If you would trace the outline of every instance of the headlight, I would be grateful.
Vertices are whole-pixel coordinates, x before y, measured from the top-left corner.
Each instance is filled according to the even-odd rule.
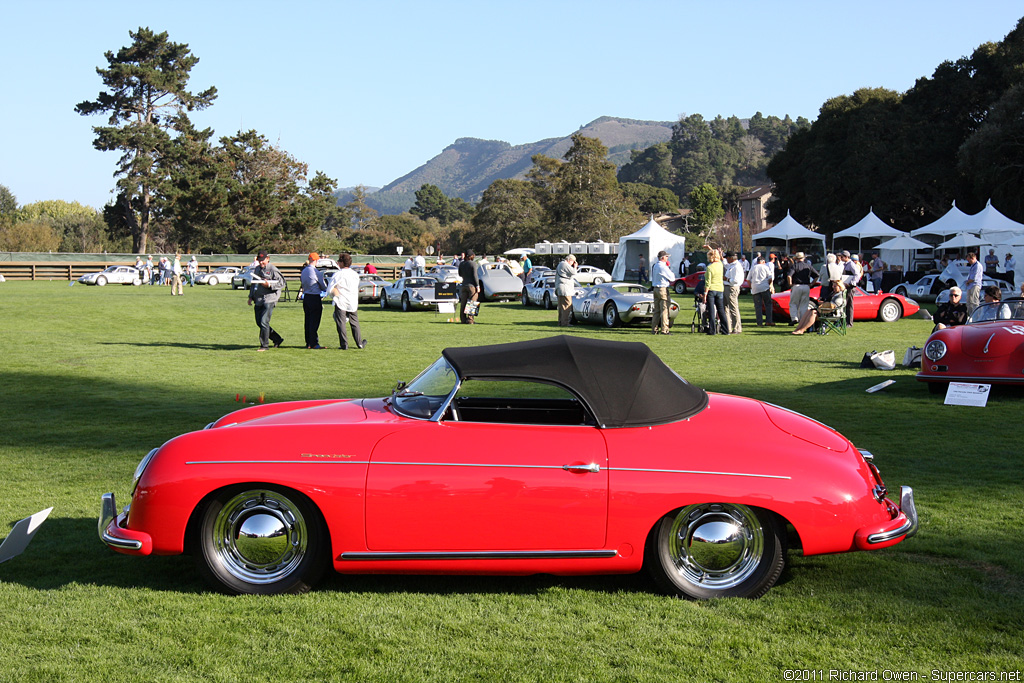
[[[934,340],[927,343],[924,352],[925,357],[932,361],[937,361],[944,357],[947,351],[947,347],[945,343],[940,340]]]
[[[154,448],[141,460],[134,473],[132,484],[130,490],[130,497],[133,497],[139,481],[146,468],[159,449],[158,448]]]

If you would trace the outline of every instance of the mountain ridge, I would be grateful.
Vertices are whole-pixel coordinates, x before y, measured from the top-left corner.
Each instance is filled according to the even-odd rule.
[[[426,163],[391,182],[367,197],[367,203],[381,213],[401,213],[415,204],[415,192],[424,184],[437,185],[448,197],[459,197],[470,202],[476,202],[491,183],[502,178],[523,178],[532,165],[531,157],[538,154],[561,159],[571,146],[571,134],[517,145],[503,141],[466,137],[458,138]],[[576,132],[599,139],[609,150],[609,160],[619,166],[629,162],[632,149],[641,149],[671,139],[673,122],[646,121],[603,116],[579,128]]]

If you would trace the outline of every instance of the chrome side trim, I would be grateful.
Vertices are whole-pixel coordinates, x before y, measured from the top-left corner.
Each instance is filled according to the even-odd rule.
[[[871,452],[864,449],[858,449],[860,454],[865,461],[869,462],[873,462],[875,456]]]
[[[729,476],[791,480],[793,477],[782,475],[761,474],[751,473],[729,472],[710,471],[688,470],[655,469],[647,468],[631,468],[609,467],[605,469],[612,471],[635,472],[669,473],[674,474],[687,474],[706,475]]]
[[[870,535],[867,539],[869,543],[874,544],[890,541],[903,536],[908,538],[916,534],[918,527],[918,517],[914,501],[912,488],[908,486],[901,486],[901,511],[906,515],[907,519],[905,523],[896,529],[889,531]]]
[[[196,461],[186,461],[185,465],[210,465],[233,464],[329,464],[333,465],[344,464],[360,464],[365,465],[370,464],[370,461],[360,461],[337,459],[306,459],[302,460],[218,460]]]
[[[360,561],[389,560],[434,560],[529,559],[588,559],[611,558],[617,555],[616,550],[579,550],[575,551],[478,551],[440,552],[433,551],[363,552],[345,552],[340,555],[341,560]]]
[[[106,529],[117,518],[117,512],[115,496],[113,493],[104,493],[101,498],[101,512],[98,525],[98,530],[101,540],[107,545],[113,547],[133,550],[137,550],[141,549],[142,545],[141,541],[117,538],[107,534]]]

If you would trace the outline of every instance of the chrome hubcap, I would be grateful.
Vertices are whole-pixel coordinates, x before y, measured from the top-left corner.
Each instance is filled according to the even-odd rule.
[[[277,492],[265,490],[245,491],[228,501],[217,515],[213,530],[213,541],[217,556],[226,570],[236,578],[252,583],[271,583],[288,575],[297,567],[305,555],[308,536],[305,520],[292,501]]]
[[[703,504],[686,507],[676,516],[669,533],[669,553],[675,569],[685,581],[704,588],[721,589],[732,588],[747,579],[759,566],[764,549],[764,534],[756,515],[748,507],[728,504]]]

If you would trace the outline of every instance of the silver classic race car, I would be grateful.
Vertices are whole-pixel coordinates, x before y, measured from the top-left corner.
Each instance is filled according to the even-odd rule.
[[[653,311],[653,294],[641,285],[617,282],[596,285],[585,290],[583,294],[572,301],[573,317],[577,323],[602,324],[609,327],[639,322],[650,322]],[[679,311],[678,305],[669,299],[669,315],[670,321],[675,319]]]
[[[77,281],[89,285],[105,286],[107,283],[114,284],[134,285],[137,286],[142,284],[140,273],[136,268],[129,266],[124,266],[112,265],[102,271],[87,274],[80,277]]]

